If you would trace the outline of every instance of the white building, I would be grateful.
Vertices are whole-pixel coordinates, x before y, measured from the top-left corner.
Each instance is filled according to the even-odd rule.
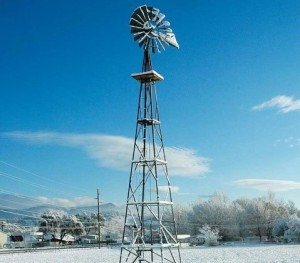
[[[197,245],[201,245],[205,243],[205,237],[201,235],[194,236],[186,235],[177,235],[178,242],[179,242],[181,246]]]
[[[4,244],[6,244],[8,240],[8,238],[7,234],[3,232],[0,230],[0,249],[3,248]]]

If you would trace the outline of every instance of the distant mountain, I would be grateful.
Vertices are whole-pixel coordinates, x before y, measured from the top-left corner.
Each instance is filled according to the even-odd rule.
[[[63,211],[69,214],[73,215],[85,212],[88,213],[97,213],[97,206],[75,207],[61,207],[49,205],[41,205],[40,202],[34,200],[34,198],[25,198],[25,197],[6,194],[0,194],[0,219],[9,220],[9,219],[20,220],[30,218],[38,217],[42,214],[48,210],[56,210]],[[109,218],[124,213],[123,208],[116,205],[112,203],[107,203],[103,204],[100,204],[99,209],[100,209],[100,213],[104,215],[104,217]]]
[[[61,211],[68,212],[68,208],[62,207],[53,206],[49,205],[45,205],[41,206],[37,206],[26,209],[24,210],[38,215],[42,214],[48,210],[57,210]]]
[[[62,207],[43,205],[45,206],[39,206],[33,207],[26,209],[26,211],[37,214],[41,214],[47,211],[48,210],[57,210],[67,212],[68,214],[75,215],[77,214],[86,212],[87,213],[97,213],[97,206],[76,207],[66,208],[68,207]],[[101,214],[114,213],[119,213],[120,208],[112,203],[104,203],[106,204],[101,204],[99,205],[99,209]]]

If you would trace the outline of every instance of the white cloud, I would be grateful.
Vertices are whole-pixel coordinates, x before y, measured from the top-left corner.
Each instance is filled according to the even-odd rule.
[[[158,186],[158,190],[161,192],[168,192],[169,190],[169,186]],[[177,186],[170,186],[172,193],[176,193],[179,192],[179,187]]]
[[[284,95],[281,95],[274,97],[267,101],[253,107],[252,106],[252,110],[260,111],[261,110],[268,108],[278,108],[280,113],[288,113],[288,112],[300,110],[300,99],[295,99],[292,97]]]
[[[267,191],[280,192],[293,190],[300,189],[300,182],[283,180],[278,180],[258,179],[243,179],[234,181],[232,183],[238,186],[256,189],[256,190]]]
[[[40,196],[36,198],[39,202],[44,203],[48,205],[58,206],[67,207],[77,207],[92,206],[96,205],[95,200],[96,199],[88,197],[84,197],[64,198],[49,198],[44,196]]]
[[[128,171],[131,161],[133,146],[133,139],[127,137],[96,134],[74,134],[66,133],[44,132],[33,132],[16,131],[12,132],[2,133],[2,136],[31,143],[46,144],[55,144],[70,147],[75,147],[83,150],[87,153],[89,157],[97,161],[100,166],[123,171]],[[197,155],[195,151],[189,149],[169,147],[165,147],[168,163],[169,175],[186,176],[198,176],[210,171],[210,163],[209,159]]]
[[[166,147],[165,149],[167,157],[168,163],[169,174],[172,175],[185,176],[183,175],[195,176],[210,172],[210,161],[208,158],[197,156],[195,151],[190,149],[182,148]]]
[[[183,196],[198,196],[198,194],[197,193],[189,192],[179,192],[178,195]]]

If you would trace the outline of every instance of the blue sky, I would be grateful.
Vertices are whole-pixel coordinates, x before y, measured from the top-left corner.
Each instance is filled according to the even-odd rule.
[[[64,205],[93,205],[97,187],[104,202],[125,203],[129,174],[137,105],[138,84],[129,76],[141,70],[142,52],[129,33],[129,19],[135,8],[144,4],[159,8],[170,22],[180,47],[179,51],[169,46],[164,53],[152,55],[154,69],[164,76],[164,81],[158,83],[158,94],[163,133],[175,202],[189,203],[215,192],[225,192],[233,199],[244,196],[250,198],[264,194],[271,189],[277,197],[292,200],[300,207],[300,121],[300,1],[226,1],[135,1],[111,1],[104,4],[100,1],[43,1],[33,0],[29,1],[0,1],[0,8],[0,174],[0,194],[9,192],[39,198],[48,202]]]

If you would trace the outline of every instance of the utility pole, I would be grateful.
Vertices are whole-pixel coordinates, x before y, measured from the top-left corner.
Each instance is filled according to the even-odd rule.
[[[98,211],[97,215],[98,227],[98,246],[100,250],[101,247],[101,234],[100,230],[101,232],[100,221],[100,204],[99,193],[99,189],[97,189],[97,207]]]

